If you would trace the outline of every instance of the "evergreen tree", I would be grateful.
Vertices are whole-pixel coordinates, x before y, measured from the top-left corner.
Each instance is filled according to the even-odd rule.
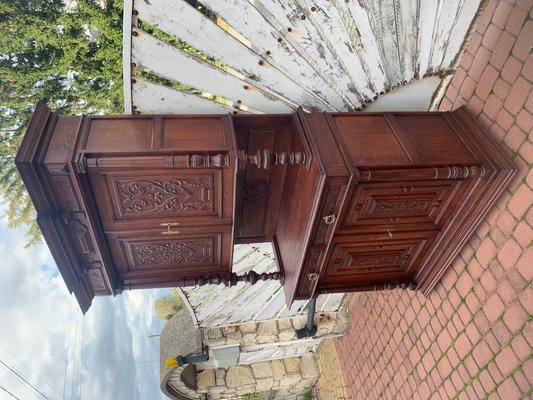
[[[26,224],[28,228],[29,245],[39,241],[40,234],[35,222],[35,212],[14,165],[15,155],[36,105],[42,101],[57,112],[65,114],[92,113],[119,113],[123,111],[122,88],[122,2],[118,0],[107,0],[103,3],[97,0],[1,0],[0,5],[0,195],[10,227]]]

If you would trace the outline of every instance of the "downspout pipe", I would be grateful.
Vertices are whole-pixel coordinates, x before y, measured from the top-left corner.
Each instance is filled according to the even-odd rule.
[[[308,309],[307,320],[306,324],[303,328],[296,331],[298,339],[309,337],[313,337],[317,331],[317,327],[314,323],[314,316],[316,308],[316,303],[317,297],[313,296],[308,303]]]

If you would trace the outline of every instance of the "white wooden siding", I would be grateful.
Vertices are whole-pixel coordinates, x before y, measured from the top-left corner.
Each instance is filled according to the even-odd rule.
[[[126,0],[124,50],[126,112],[223,113],[228,111],[254,113],[286,113],[301,105],[307,110],[340,111],[360,110],[383,93],[424,76],[450,72],[482,0],[199,0],[211,12],[209,18],[183,0]],[[192,54],[154,37],[139,28],[139,21],[155,26],[169,37],[178,39],[197,49]],[[177,88],[149,83],[154,75],[197,89],[195,93],[181,93]]]
[[[360,110],[386,92],[428,75],[436,75],[450,72],[482,0],[199,0],[211,13],[209,18],[183,0],[125,0],[124,36],[124,84],[126,112],[167,113],[287,113],[301,105],[308,111],[343,111]],[[184,291],[201,327],[216,326],[286,317],[306,312],[306,301],[296,301],[291,309],[287,309],[282,288],[278,282],[258,282],[252,286],[241,283],[231,289],[222,285],[188,288]],[[269,250],[262,245],[236,247],[234,270],[243,272],[252,268],[258,272],[276,270],[275,262]],[[141,21],[162,31],[167,37],[179,39],[196,50],[185,51],[140,29]],[[316,311],[337,311],[343,295],[319,296]],[[194,92],[176,89],[180,84],[195,88]],[[162,84],[160,78],[166,79],[171,85]]]

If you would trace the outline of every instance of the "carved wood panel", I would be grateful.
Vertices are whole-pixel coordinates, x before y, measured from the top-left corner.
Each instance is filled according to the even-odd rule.
[[[60,205],[63,210],[70,211],[77,211],[81,210],[79,202],[75,194],[71,178],[67,173],[59,175],[50,175],[53,190]]]
[[[76,249],[77,254],[79,254],[78,263],[79,263],[78,268],[85,268],[90,264],[96,261],[97,251],[89,231],[89,221],[84,211],[76,212],[72,212],[66,211],[62,213],[62,221],[64,228],[65,226],[72,244]]]
[[[87,276],[90,284],[92,288],[96,293],[101,294],[110,294],[106,284],[102,271],[102,265],[98,263],[94,263],[96,264],[87,269]]]
[[[430,181],[360,184],[356,187],[352,201],[347,210],[345,219],[342,229],[350,229],[364,225],[370,229],[379,225],[395,226],[401,224],[412,224],[429,223],[429,227],[439,228],[450,211],[449,208],[456,196],[464,191],[463,181],[449,180],[451,181]]]
[[[157,277],[162,278],[172,276],[179,276],[184,274],[217,273],[226,268],[222,266],[223,260],[223,245],[229,242],[229,233],[213,233],[181,234],[174,237],[165,237],[159,233],[148,233],[120,234],[108,234],[108,239],[117,268],[122,279],[149,277]]]
[[[159,213],[173,212],[178,214],[189,212],[199,213],[212,211],[214,207],[213,202],[213,180],[210,175],[184,179],[176,178],[146,180],[142,179],[114,179],[114,189],[120,203],[119,213],[123,216],[150,214],[154,212]]]
[[[223,218],[223,171],[218,169],[195,169],[149,170],[145,173],[133,172],[117,169],[118,170],[89,171],[92,183],[102,215],[108,223],[157,220],[166,222],[170,222],[178,220],[182,223],[193,223],[197,218],[201,218],[210,220],[215,219],[212,223]],[[159,224],[154,223],[154,227]]]
[[[423,250],[430,243],[431,233],[426,238],[420,237],[392,240],[375,241],[371,243],[362,241],[360,242],[354,241],[350,243],[335,243],[326,269],[325,278],[320,282],[337,282],[347,279],[355,283],[362,282],[372,279],[406,279],[416,266],[417,259]]]
[[[155,241],[136,243],[135,244],[129,243],[128,251],[133,259],[132,270],[179,265],[198,265],[213,264],[214,241],[211,239],[179,239],[168,241]]]

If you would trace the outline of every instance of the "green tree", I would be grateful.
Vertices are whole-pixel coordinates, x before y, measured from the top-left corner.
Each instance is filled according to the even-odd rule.
[[[184,306],[183,301],[177,289],[172,289],[170,295],[164,296],[159,299],[155,300],[154,305],[155,312],[159,319],[164,320],[169,320]]]
[[[30,245],[40,240],[40,234],[35,222],[35,212],[14,165],[15,155],[36,105],[42,101],[57,112],[66,114],[93,113],[119,113],[123,110],[122,87],[122,2],[118,0],[107,0],[103,4],[97,0],[79,0],[75,1],[53,0],[1,0],[0,5],[0,194],[3,205],[3,212],[10,227],[27,224]]]

